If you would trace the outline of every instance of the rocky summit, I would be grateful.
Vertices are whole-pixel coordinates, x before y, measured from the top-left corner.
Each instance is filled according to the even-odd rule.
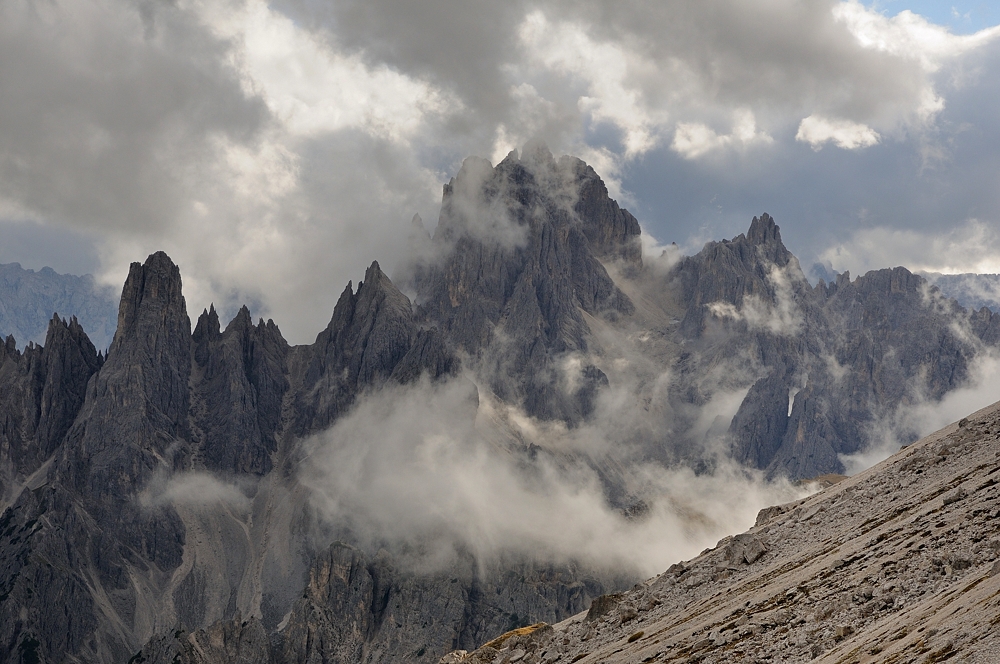
[[[882,463],[799,501],[763,509],[750,531],[726,538],[694,559],[681,562],[630,590],[597,598],[588,610],[553,626],[542,625],[504,634],[472,652],[450,652],[440,664],[599,662],[610,664],[668,662],[686,663],[761,662],[1000,662],[1000,529],[1000,406],[999,402],[914,443]]]
[[[69,311],[49,318],[44,344],[0,344],[0,660],[30,662],[428,662],[462,649],[483,661],[634,660],[831,656],[958,652],[972,643],[978,599],[994,582],[972,583],[997,552],[988,531],[989,502],[993,456],[982,441],[997,430],[989,413],[908,448],[904,455],[797,504],[771,510],[756,528],[624,595],[641,576],[635,560],[566,548],[566,542],[586,541],[599,514],[610,541],[666,519],[682,538],[704,538],[722,528],[719,516],[684,494],[684,484],[726,473],[749,486],[841,473],[852,456],[878,443],[911,443],[921,434],[919,413],[979,381],[1000,340],[1000,316],[985,308],[969,311],[902,267],[810,285],[770,215],[754,217],[747,232],[683,258],[674,249],[643,255],[638,220],[612,200],[599,176],[583,162],[532,144],[495,165],[472,157],[444,189],[441,216],[432,237],[415,219],[411,259],[393,282],[377,262],[343,290],[327,325],[312,344],[290,346],[274,321],[254,320],[246,307],[224,325],[213,306],[190,319],[178,266],[162,251],[132,265],[122,291],[114,337],[105,355]],[[940,596],[941,616],[969,605],[969,629],[923,616],[920,607]],[[541,518],[556,502],[566,511],[553,523]],[[587,521],[569,519],[582,505]]]

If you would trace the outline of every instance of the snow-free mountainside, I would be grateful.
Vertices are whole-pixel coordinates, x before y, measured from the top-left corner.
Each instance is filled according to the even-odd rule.
[[[444,190],[441,216],[432,237],[414,222],[411,261],[391,280],[374,262],[356,287],[347,283],[326,327],[311,345],[290,346],[274,321],[254,321],[246,307],[224,325],[213,307],[190,320],[178,267],[162,251],[130,266],[109,351],[101,354],[78,320],[56,311],[41,347],[7,339],[0,352],[0,659],[48,662],[432,662],[454,650],[472,651],[509,630],[541,622],[556,624],[589,610],[616,617],[561,625],[560,647],[542,646],[547,658],[586,655],[596,662],[625,629],[626,653],[643,647],[643,657],[694,657],[756,624],[747,639],[794,639],[795,653],[830,652],[856,636],[822,634],[806,614],[765,625],[748,611],[716,625],[709,590],[729,598],[736,582],[776,565],[781,572],[757,577],[747,602],[767,602],[789,578],[806,584],[837,545],[843,547],[834,580],[863,567],[854,543],[826,540],[882,527],[861,523],[875,517],[887,488],[916,516],[935,508],[931,479],[951,467],[928,455],[907,485],[856,477],[773,518],[777,536],[754,534],[673,571],[621,601],[636,604],[637,620],[672,620],[666,612],[705,601],[690,630],[637,637],[618,600],[596,599],[625,589],[751,523],[759,508],[806,495],[793,481],[853,470],[988,402],[1000,337],[1000,314],[965,309],[901,266],[811,286],[767,213],[753,219],[746,234],[709,244],[694,256],[642,253],[639,222],[610,198],[602,179],[584,162],[533,146],[496,165],[471,157]],[[956,554],[921,520],[923,549],[951,565],[947,580],[972,575],[992,554],[981,539]],[[872,605],[907,606],[911,586],[872,571],[858,578],[872,587]],[[828,612],[862,635],[879,616],[837,605]],[[807,600],[781,587],[781,611]]]
[[[986,408],[911,445],[879,465],[802,500],[762,510],[753,529],[722,540],[692,560],[680,562],[628,591],[597,598],[590,610],[558,624],[502,635],[472,652],[452,652],[441,661],[453,664],[569,662],[621,664],[628,662],[855,662],[1000,662],[1000,510],[1000,402]],[[208,642],[207,634],[200,633],[190,643]]]

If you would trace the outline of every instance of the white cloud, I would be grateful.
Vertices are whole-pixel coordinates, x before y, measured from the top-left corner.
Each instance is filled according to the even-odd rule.
[[[156,475],[139,496],[140,502],[146,505],[161,505],[170,504],[207,509],[223,507],[244,511],[249,508],[250,501],[237,485],[220,479],[209,473],[192,471],[174,474],[169,477],[163,474]]]
[[[485,401],[477,413],[464,378],[442,386],[423,385],[386,391],[368,397],[331,429],[306,441],[309,456],[301,477],[321,515],[337,525],[349,524],[353,532],[376,542],[421,542],[441,548],[437,557],[445,562],[454,548],[472,549],[483,562],[498,554],[515,553],[548,560],[574,560],[604,568],[611,566],[650,575],[715,543],[720,537],[750,526],[759,508],[796,498],[804,493],[784,482],[769,483],[732,466],[719,467],[713,475],[699,474],[683,468],[668,470],[653,464],[628,464],[630,482],[641,488],[651,510],[645,518],[630,522],[608,503],[596,472],[580,461],[579,451],[610,446],[590,431],[569,431],[522,417],[518,435],[546,450],[530,462],[522,456],[514,439]],[[734,412],[739,399],[727,405]]]
[[[774,303],[758,295],[746,295],[738,308],[730,302],[714,302],[707,305],[708,311],[718,318],[744,322],[750,329],[768,331],[773,334],[785,336],[796,336],[801,330],[804,322],[802,313],[795,300],[792,284],[792,278],[803,278],[790,275],[791,266],[781,268],[771,264],[768,277],[774,291]]]
[[[420,130],[427,116],[460,110],[460,102],[425,82],[400,73],[385,65],[369,66],[358,55],[341,53],[319,35],[305,30],[261,0],[194,3],[193,8],[218,36],[232,43],[231,61],[239,72],[248,95],[260,95],[278,120],[294,135],[305,136],[357,127],[374,136],[391,140],[401,140],[412,136]]]
[[[578,109],[594,123],[611,122],[624,133],[625,157],[637,156],[651,149],[658,142],[657,127],[666,117],[665,111],[649,107],[643,98],[641,89],[629,81],[635,68],[647,69],[655,67],[655,63],[644,61],[635,53],[627,50],[625,44],[595,40],[589,35],[585,24],[566,21],[551,22],[543,11],[537,10],[528,14],[519,28],[519,35],[531,58],[547,68],[570,76],[582,81],[587,90],[577,100]]]
[[[985,29],[969,35],[954,35],[947,27],[933,24],[924,17],[905,9],[891,18],[865,6],[857,0],[846,0],[834,6],[833,13],[836,20],[844,24],[863,47],[918,61],[927,72],[938,71],[945,61],[986,44],[1000,35],[1000,26]]]
[[[687,159],[695,159],[710,152],[729,147],[743,149],[756,144],[766,145],[773,143],[773,138],[765,132],[758,131],[753,113],[747,109],[742,109],[734,113],[734,122],[730,134],[720,135],[703,123],[678,123],[671,148]]]
[[[856,231],[849,239],[828,248],[821,253],[821,259],[830,262],[837,271],[848,270],[855,274],[862,274],[868,270],[891,266],[902,265],[913,271],[939,272],[944,274],[979,273],[1000,273],[1000,234],[994,225],[975,219],[971,219],[947,231],[937,228],[926,231],[903,229],[880,226]]]
[[[879,134],[869,127],[863,124],[840,119],[829,119],[821,116],[811,115],[801,121],[795,139],[799,141],[808,143],[816,150],[820,149],[824,143],[831,141],[840,148],[852,150],[867,147],[877,144],[880,139]]]
[[[890,18],[863,5],[857,0],[846,0],[834,7],[833,14],[836,20],[846,26],[862,47],[918,63],[924,72],[929,75],[938,71],[947,63],[972,50],[981,48],[1000,36],[1000,26],[985,29],[970,35],[954,35],[946,27],[933,24],[923,17],[907,9]],[[899,123],[921,125],[927,123],[945,107],[945,100],[935,88],[932,77],[925,77],[906,116],[894,118]]]

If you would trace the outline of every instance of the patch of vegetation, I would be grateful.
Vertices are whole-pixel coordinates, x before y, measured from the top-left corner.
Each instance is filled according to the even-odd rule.
[[[632,643],[640,639],[644,635],[644,631],[641,630],[634,633],[628,637],[627,642]]]

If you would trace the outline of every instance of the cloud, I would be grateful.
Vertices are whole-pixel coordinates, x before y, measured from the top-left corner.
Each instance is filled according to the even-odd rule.
[[[821,258],[830,262],[837,271],[848,270],[857,275],[880,267],[902,265],[915,272],[922,271],[948,274],[1000,272],[1000,254],[996,250],[1000,237],[995,227],[977,219],[970,219],[947,231],[936,229],[923,231],[902,229],[880,226],[856,231],[845,241],[822,251]]]
[[[671,148],[687,159],[695,159],[707,153],[727,147],[745,148],[755,144],[770,144],[774,139],[766,133],[758,131],[752,112],[744,109],[735,113],[735,118],[731,133],[726,135],[720,135],[706,125],[699,123],[678,123]]]
[[[140,502],[151,507],[170,504],[195,508],[212,509],[223,507],[243,512],[249,509],[250,501],[241,489],[235,484],[224,481],[206,472],[180,472],[169,476],[161,474],[154,477],[140,495]]]
[[[744,223],[750,209],[774,209],[774,202],[800,197],[805,210],[823,209],[842,197],[844,171],[822,172],[833,151],[804,155],[792,150],[797,136],[811,145],[872,146],[855,154],[875,161],[895,146],[916,147],[934,168],[946,169],[973,136],[968,114],[989,104],[952,101],[967,93],[974,102],[989,83],[996,30],[958,37],[907,12],[889,19],[855,2],[744,2],[714,0],[689,7],[603,0],[495,3],[426,1],[418,7],[392,0],[329,2],[241,0],[137,4],[121,0],[72,0],[48,5],[13,0],[0,9],[0,215],[38,229],[36,245],[44,248],[49,228],[66,228],[96,239],[92,270],[117,287],[131,261],[163,248],[181,264],[191,307],[253,301],[257,314],[274,318],[293,342],[306,342],[322,327],[342,286],[376,258],[390,271],[406,252],[406,224],[416,211],[433,226],[443,185],[472,153],[496,160],[535,137],[544,139],[556,153],[575,153],[590,162],[652,232],[687,245],[715,222],[699,199],[727,198],[709,211],[728,224]],[[636,177],[665,156],[677,159],[641,183]],[[856,161],[851,173],[884,173],[883,163]],[[796,237],[805,244],[821,230],[803,228]],[[815,186],[799,187],[794,179],[815,174]],[[952,104],[966,115],[948,116]]]
[[[300,481],[312,491],[312,503],[329,523],[345,526],[377,543],[424,542],[441,548],[430,555],[445,562],[457,547],[474,551],[483,561],[502,554],[526,555],[538,559],[569,560],[651,574],[680,559],[692,556],[729,532],[750,526],[759,508],[801,495],[788,484],[768,484],[733,467],[719,468],[714,475],[697,475],[685,468],[668,470],[656,465],[631,463],[628,473],[650,508],[645,518],[631,520],[609,505],[597,473],[566,450],[581,450],[572,431],[529,427],[518,431],[539,448],[531,456],[496,419],[497,415],[486,402],[477,412],[466,380],[460,379],[443,386],[420,385],[372,394],[328,431],[305,442],[308,458]]]
[[[533,11],[527,15],[519,29],[519,36],[528,50],[528,56],[546,68],[580,81],[585,88],[577,103],[578,109],[594,123],[610,122],[622,131],[625,158],[647,152],[657,141],[655,128],[666,117],[664,112],[657,112],[642,100],[642,91],[629,82],[630,69],[655,69],[655,63],[641,58],[615,42],[594,40],[588,33],[586,24],[565,21],[554,24],[540,11]]]
[[[385,65],[369,66],[358,54],[344,54],[315,34],[298,27],[291,19],[258,0],[242,2],[198,2],[191,5],[216,36],[232,44],[229,59],[238,72],[246,95],[262,97],[278,122],[293,136],[313,136],[355,128],[388,140],[405,140],[420,130],[426,116],[461,111],[461,104],[427,82],[403,74]]]
[[[1000,26],[988,28],[966,35],[954,35],[947,27],[934,24],[912,11],[904,10],[891,18],[870,9],[856,0],[849,0],[835,5],[832,10],[834,18],[845,25],[863,47],[917,61],[926,71],[933,72],[939,70],[943,62],[984,45],[1000,36]]]
[[[662,244],[644,228],[640,237],[644,267],[650,269],[660,276],[666,276],[684,255],[681,249],[675,242],[668,245]]]
[[[795,300],[792,284],[792,279],[803,280],[801,273],[794,263],[782,268],[772,264],[768,274],[768,279],[774,291],[774,299],[773,303],[758,295],[745,295],[739,307],[727,302],[714,302],[706,305],[711,314],[719,318],[742,322],[751,330],[764,330],[776,335],[793,336],[798,335],[804,324],[803,315]],[[788,273],[793,270],[798,271],[798,275]]]
[[[831,141],[840,148],[851,150],[867,147],[877,144],[880,139],[879,134],[866,125],[845,120],[831,120],[814,114],[801,121],[795,139],[799,141],[809,143],[815,150],[819,150],[824,143]]]

